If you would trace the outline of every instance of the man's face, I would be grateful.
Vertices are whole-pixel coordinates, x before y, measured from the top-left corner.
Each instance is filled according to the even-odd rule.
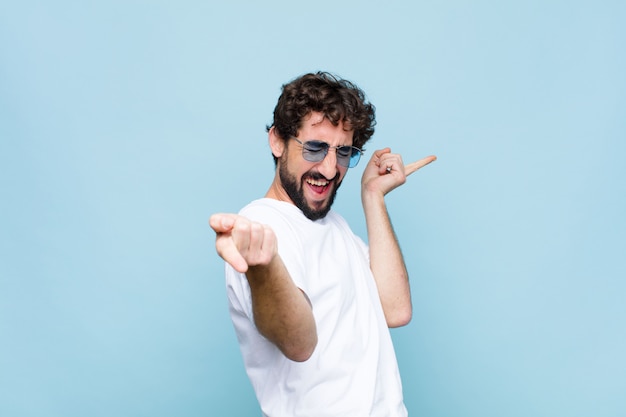
[[[331,207],[339,187],[348,169],[338,164],[335,149],[329,149],[325,158],[318,162],[309,162],[304,159],[302,153],[302,145],[290,138],[284,151],[279,159],[279,177],[283,189],[293,204],[297,206],[308,219],[315,220],[322,218],[327,214]],[[344,130],[345,126],[341,121],[336,127],[320,113],[313,112],[303,120],[302,126],[298,133],[298,140],[305,142],[312,140],[318,140],[328,143],[331,147],[335,146],[352,145],[353,137],[353,130]]]

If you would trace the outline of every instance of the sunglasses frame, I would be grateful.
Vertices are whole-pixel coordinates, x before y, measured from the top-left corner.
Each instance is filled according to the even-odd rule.
[[[353,168],[357,166],[363,152],[363,150],[353,146],[348,145],[332,146],[326,142],[319,140],[311,140],[303,142],[294,137],[291,137],[302,146],[302,155],[305,160],[309,162],[322,162],[331,148],[335,149],[338,164],[347,168]],[[340,154],[340,150],[347,149],[351,152],[347,155]],[[319,149],[315,147],[319,146]]]

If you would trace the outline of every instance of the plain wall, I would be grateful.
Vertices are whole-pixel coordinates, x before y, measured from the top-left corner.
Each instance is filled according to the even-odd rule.
[[[615,1],[329,1],[309,2],[30,1],[1,3],[0,9],[0,416],[246,416],[261,415],[244,370],[227,309],[222,263],[215,252],[207,217],[217,211],[234,211],[266,192],[274,171],[265,131],[282,84],[307,71],[328,70],[356,82],[377,108],[378,126],[364,157],[388,145],[408,162],[433,153],[440,158],[387,197],[389,208],[411,275],[415,317],[408,326],[392,331],[404,382],[406,403],[412,417],[617,417],[626,414],[626,282],[626,54],[626,3]],[[366,240],[359,195],[360,164],[349,173],[334,206]]]

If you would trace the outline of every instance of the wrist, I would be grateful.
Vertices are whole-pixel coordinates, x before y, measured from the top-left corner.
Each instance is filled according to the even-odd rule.
[[[363,205],[376,204],[384,203],[384,193],[378,190],[370,189],[364,185],[361,190],[361,198]]]

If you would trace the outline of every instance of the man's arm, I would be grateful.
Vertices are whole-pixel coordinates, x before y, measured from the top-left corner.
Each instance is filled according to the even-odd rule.
[[[316,327],[310,303],[302,291],[295,285],[278,253],[275,234],[268,226],[253,222],[244,217],[233,214],[216,214],[211,217],[209,222],[216,234],[216,249],[219,255],[236,270],[246,275],[251,289],[254,320],[259,332],[278,347],[286,357],[294,361],[305,361],[311,356],[317,343]]]
[[[375,152],[364,171],[362,179],[362,190],[361,194],[366,222],[370,255],[370,267],[374,275],[388,327],[398,327],[408,324],[412,316],[412,309],[410,289],[408,275],[403,257],[387,211],[384,196],[393,189],[405,183],[407,176],[436,159],[436,157],[431,156],[405,166],[400,155],[391,153],[389,147]]]

